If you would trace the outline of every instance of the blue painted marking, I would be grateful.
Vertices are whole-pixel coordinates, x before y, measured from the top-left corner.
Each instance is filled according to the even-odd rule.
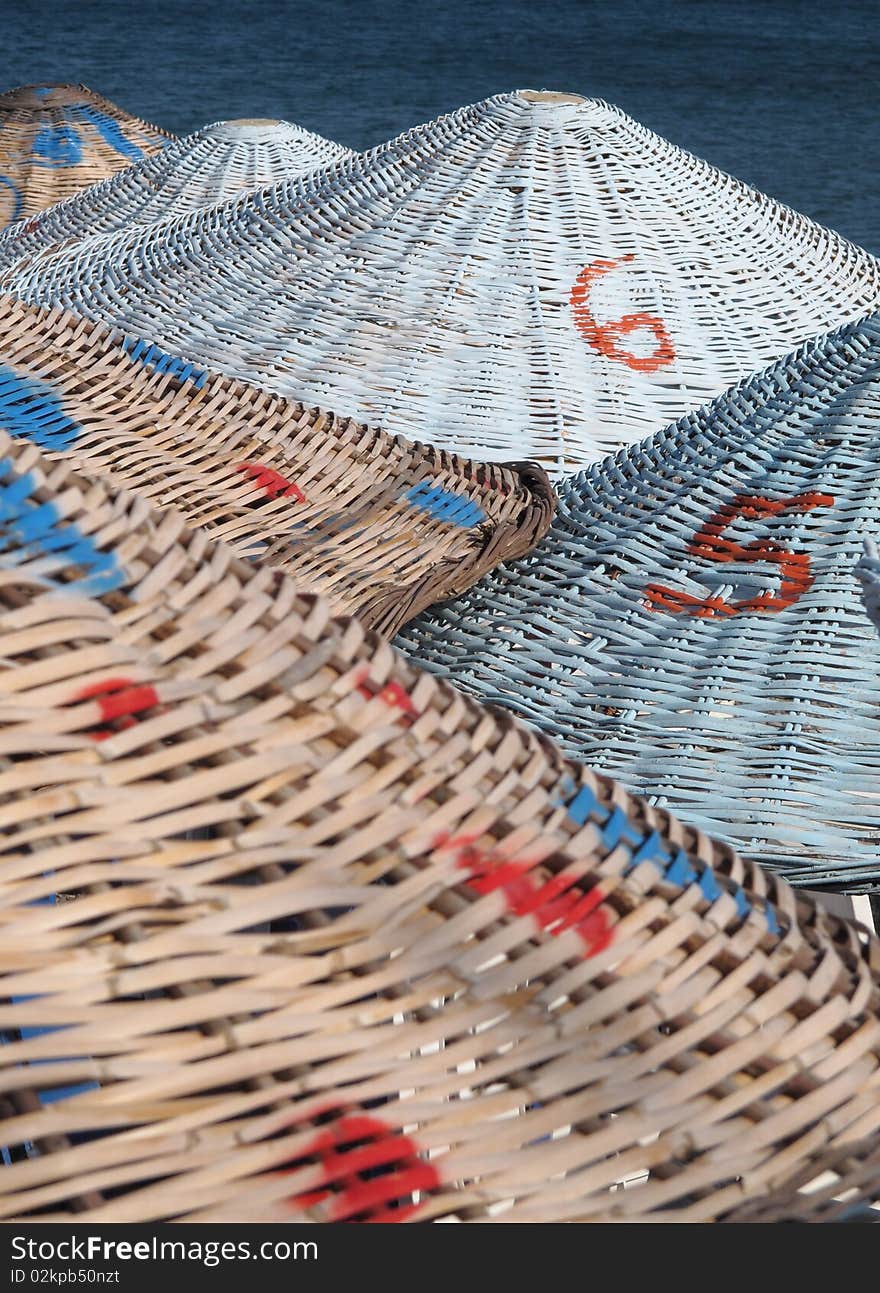
[[[697,873],[691,868],[688,858],[684,851],[680,849],[673,860],[664,873],[664,879],[675,886],[683,888],[697,881]]]
[[[405,496],[406,500],[414,506],[421,508],[435,519],[464,528],[469,528],[485,520],[485,512],[475,503],[437,485],[432,485],[423,480],[410,489]]]
[[[130,358],[150,368],[155,372],[162,374],[167,373],[182,381],[192,381],[196,388],[201,388],[208,379],[208,373],[181,358],[169,354],[154,344],[142,339],[126,337],[122,342],[122,347]]]
[[[29,473],[0,486],[0,566],[17,565],[20,558],[15,548],[34,549],[42,553],[59,553],[58,566],[79,565],[88,572],[84,578],[64,585],[64,590],[91,595],[101,595],[125,583],[125,573],[118,563],[114,553],[103,551],[73,523],[63,520],[52,502],[40,504],[30,502],[30,496],[36,488],[36,481]],[[11,476],[9,461],[0,461],[0,482]],[[3,547],[11,550],[10,559],[4,559]]]
[[[751,912],[751,905],[740,887],[736,886],[733,893],[737,909],[737,914],[741,917],[745,918]]]
[[[723,891],[719,885],[712,871],[708,867],[701,872],[699,879],[699,886],[703,894],[707,901],[713,902],[722,896]]]
[[[579,825],[584,825],[587,819],[598,807],[598,802],[589,787],[585,785],[579,791],[575,798],[568,806],[568,815]]]
[[[35,487],[35,482],[29,474],[24,474],[16,478],[0,492],[0,520],[17,518],[22,509],[22,505],[26,503]],[[9,476],[10,466],[8,462],[0,462],[0,479]]]
[[[610,817],[602,828],[602,837],[607,849],[612,850],[622,841],[632,845],[638,845],[642,840],[642,836],[632,828],[626,815],[621,808],[615,807]]]
[[[56,450],[67,450],[73,445],[81,431],[80,426],[66,415],[59,398],[51,386],[19,375],[13,370],[0,363],[0,423],[11,435],[28,438],[41,448]]]
[[[680,848],[671,860],[657,832],[642,836],[632,827],[622,809],[616,806],[610,814],[597,800],[589,786],[583,785],[568,805],[561,799],[553,802],[566,808],[568,816],[581,827],[594,814],[598,819],[604,844],[610,851],[623,841],[633,848],[632,856],[622,872],[626,875],[643,862],[650,862],[660,870],[666,882],[682,890],[697,882],[704,898],[710,903],[716,901],[727,890],[721,886],[711,868],[694,869],[684,850]],[[740,886],[734,885],[731,890],[739,918],[746,918],[752,909],[751,903]],[[765,912],[768,931],[778,936],[780,929],[773,909],[767,903]],[[563,794],[570,795],[575,786],[567,773],[560,786]]]
[[[77,165],[82,159],[82,145],[76,130],[70,125],[53,126],[45,124],[37,133],[33,142],[31,160],[37,165],[47,168],[57,168]]]
[[[652,831],[650,835],[646,837],[633,854],[630,865],[630,870],[645,861],[650,861],[661,871],[665,870],[665,866],[670,860],[669,855],[663,848],[659,836],[656,831]]]
[[[83,106],[78,109],[78,116],[93,125],[99,132],[105,143],[121,155],[132,161],[136,161],[144,157],[143,150],[124,135],[118,123],[110,116],[100,110],[90,106]]]
[[[56,512],[53,504],[49,502],[40,505],[34,506],[32,510],[23,515],[18,524],[18,531],[22,539],[27,543],[42,542],[44,537],[49,535],[56,518]]]
[[[7,224],[15,222],[21,217],[23,205],[23,201],[22,196],[18,188],[12,180],[6,176],[0,174],[0,185],[10,191],[13,196],[13,206],[11,214],[5,222]]]

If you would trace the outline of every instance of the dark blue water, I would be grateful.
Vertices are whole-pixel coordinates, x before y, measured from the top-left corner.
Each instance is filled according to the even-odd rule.
[[[138,114],[181,134],[219,117],[284,116],[361,150],[411,125],[496,92],[523,87],[565,90],[608,98],[661,134],[880,253],[880,0],[738,0],[473,0],[322,0],[250,0],[246,3],[175,0],[1,0],[0,80],[10,85],[39,81],[81,80]]]

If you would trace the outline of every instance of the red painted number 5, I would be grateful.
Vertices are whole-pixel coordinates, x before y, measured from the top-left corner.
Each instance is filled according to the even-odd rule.
[[[808,512],[816,508],[834,506],[834,496],[818,493],[805,493],[778,500],[757,496],[741,495],[719,509],[697,533],[687,547],[688,553],[716,562],[771,562],[776,564],[780,578],[778,592],[763,591],[753,597],[730,602],[711,596],[701,598],[657,584],[649,584],[645,590],[647,604],[650,610],[684,613],[700,617],[729,616],[744,612],[776,613],[795,602],[814,583],[808,553],[788,550],[769,540],[758,540],[743,545],[721,536],[736,517],[751,519],[775,516],[789,511]]]
[[[660,318],[645,312],[634,312],[623,315],[617,320],[600,324],[593,315],[589,301],[589,295],[596,280],[620,265],[633,261],[634,256],[630,254],[615,260],[597,259],[583,269],[578,276],[571,290],[570,300],[577,329],[590,346],[610,359],[621,362],[633,370],[650,373],[667,365],[675,359],[675,349],[664,323]],[[658,345],[651,355],[639,357],[620,344],[620,340],[641,329],[652,331]]]

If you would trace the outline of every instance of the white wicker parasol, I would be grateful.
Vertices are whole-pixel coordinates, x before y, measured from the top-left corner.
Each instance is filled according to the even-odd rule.
[[[124,232],[22,265],[11,286],[36,304],[61,303],[148,336],[166,349],[286,394],[481,458],[535,458],[552,469],[576,468],[660,428],[817,333],[859,317],[880,303],[880,265],[870,254],[674,146],[602,100],[523,90],[498,96],[430,122],[348,162],[176,221]]]

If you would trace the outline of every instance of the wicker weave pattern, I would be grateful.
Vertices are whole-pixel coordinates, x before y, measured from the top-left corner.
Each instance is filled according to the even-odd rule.
[[[6,268],[22,257],[68,239],[78,239],[134,225],[146,225],[230,199],[243,190],[259,188],[350,155],[350,150],[286,121],[219,121],[172,143],[167,147],[33,218],[21,220],[0,234],[0,269]]]
[[[480,458],[537,460],[554,470],[572,469],[654,431],[817,334],[880,305],[879,263],[867,253],[669,144],[603,101],[522,92],[500,95],[413,130],[376,149],[313,175],[174,222],[120,233],[21,265],[12,278],[16,290],[36,304],[62,304],[149,337],[172,352],[291,396]]]
[[[26,86],[0,95],[0,228],[33,214],[165,147],[173,137],[165,131],[129,114],[83,85]]]
[[[856,1145],[836,1148],[795,1174],[785,1186],[763,1199],[749,1200],[726,1215],[724,1220],[750,1222],[811,1221],[818,1222],[851,1221],[880,1223],[880,1145],[875,1135]]]
[[[880,511],[880,321],[876,317],[814,344],[650,440],[563,483],[553,530],[529,558],[498,570],[457,603],[436,609],[409,628],[400,643],[416,659],[487,700],[500,701],[560,739],[567,750],[667,805],[800,884],[848,884],[854,891],[879,885],[880,644],[864,612],[853,571],[865,537],[875,532]]]
[[[465,589],[506,555],[525,553],[548,528],[555,498],[545,475],[526,464],[520,469],[473,463],[296,405],[183,363],[151,346],[56,310],[48,314],[0,297],[0,427],[49,451],[68,454],[88,463],[89,471],[128,485],[160,506],[175,504],[190,520],[228,541],[236,553],[295,572],[301,584],[326,592],[337,612],[359,612],[367,623],[390,633],[430,602]]]
[[[0,1215],[128,1220],[182,1217],[406,1219],[440,1217],[527,1219],[654,1215],[709,1219],[779,1187],[825,1150],[874,1134],[880,1124],[880,946],[718,845],[589,771],[565,762],[550,743],[410,666],[353,620],[333,621],[324,601],[298,595],[289,577],[242,563],[176,517],[78,476],[67,461],[46,462],[35,447],[3,441],[0,489],[0,740],[0,915],[2,1143],[16,1160],[0,1174]],[[614,1183],[650,1172],[641,1188],[608,1193]]]

